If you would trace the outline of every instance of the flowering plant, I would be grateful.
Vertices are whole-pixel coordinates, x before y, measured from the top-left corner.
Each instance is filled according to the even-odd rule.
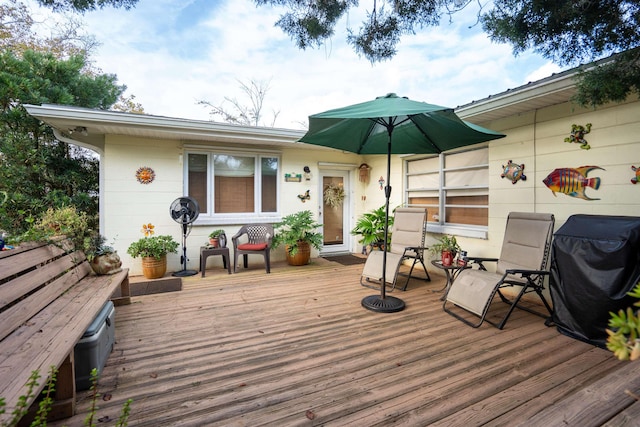
[[[140,257],[152,257],[159,259],[166,255],[168,253],[177,253],[178,243],[174,240],[172,236],[168,235],[153,236],[154,232],[154,228],[153,224],[144,224],[141,232],[146,236],[131,244],[127,250],[128,254],[135,258]]]

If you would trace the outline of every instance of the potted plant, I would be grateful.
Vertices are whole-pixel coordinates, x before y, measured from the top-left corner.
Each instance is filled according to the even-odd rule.
[[[122,263],[119,256],[113,247],[106,244],[106,238],[102,235],[98,233],[94,233],[84,239],[84,252],[94,272],[99,275],[112,274],[121,271],[121,267]]]
[[[323,235],[316,230],[322,225],[314,221],[311,210],[305,210],[285,216],[282,221],[274,225],[274,230],[275,234],[272,241],[272,248],[276,248],[281,245],[285,245],[285,250],[287,261],[290,265],[304,265],[309,263],[311,247],[319,250],[323,243]]]
[[[442,263],[445,266],[450,266],[458,251],[462,250],[459,245],[455,236],[451,235],[442,235],[438,240],[436,244],[430,246],[430,251],[434,254],[440,254]]]
[[[383,206],[370,212],[365,213],[357,220],[356,225],[350,232],[353,235],[359,235],[362,237],[358,242],[370,250],[376,248],[381,250],[384,246],[385,210],[385,206]],[[393,226],[394,220],[394,216],[389,216],[389,227]],[[389,234],[387,243],[390,242],[390,232]]]
[[[224,247],[226,243],[226,236],[224,230],[220,229],[216,229],[209,234],[209,245],[215,248],[220,247]],[[224,242],[220,241],[224,239]],[[225,236],[224,238],[222,237]]]
[[[127,253],[135,258],[142,257],[142,267],[144,276],[149,279],[154,279],[163,277],[166,272],[167,262],[166,257],[167,253],[177,253],[177,249],[179,245],[170,235],[151,236],[148,234],[153,234],[152,227],[145,226],[143,230],[146,236],[132,243],[127,249]]]

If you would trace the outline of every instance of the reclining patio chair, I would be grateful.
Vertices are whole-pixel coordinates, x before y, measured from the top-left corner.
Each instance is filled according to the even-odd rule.
[[[240,229],[232,238],[234,250],[234,272],[237,272],[239,255],[243,254],[244,268],[248,268],[248,254],[254,254],[263,255],[264,259],[266,272],[270,274],[270,258],[271,242],[274,234],[274,230],[272,224],[249,224],[241,227]]]
[[[396,208],[390,243],[390,250],[387,254],[387,265],[385,275],[385,281],[391,292],[395,289],[398,277],[402,275],[407,277],[402,290],[406,290],[411,277],[427,281],[431,280],[424,262],[424,252],[426,248],[424,244],[426,231],[426,208]],[[381,286],[382,276],[383,251],[372,251],[368,256],[364,266],[360,282],[363,286],[377,289]],[[408,259],[414,260],[408,273],[399,273],[401,262]],[[417,263],[421,264],[426,277],[418,276],[411,276]]]
[[[473,327],[479,327],[484,320],[500,329],[504,327],[515,307],[522,309],[547,319],[545,323],[549,326],[552,309],[543,294],[545,276],[549,274],[548,263],[555,218],[552,214],[538,213],[521,213],[511,212],[508,217],[501,252],[499,259],[469,257],[470,266],[477,265],[478,269],[471,268],[461,271],[455,280],[446,296],[443,306],[444,311]],[[502,301],[510,305],[506,314],[499,323],[487,319],[487,314],[497,292]],[[540,298],[549,314],[544,314],[519,304],[522,296],[534,291]],[[520,286],[520,290],[514,297],[508,298],[502,291],[505,287]],[[462,316],[462,309],[479,317],[479,321],[475,323]],[[486,270],[483,262],[497,262],[495,273]]]

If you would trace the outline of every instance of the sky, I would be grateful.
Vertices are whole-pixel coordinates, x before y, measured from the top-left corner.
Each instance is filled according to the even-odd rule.
[[[476,9],[472,7],[453,16],[453,23],[446,16],[438,27],[427,27],[403,38],[393,59],[374,64],[356,54],[346,42],[347,28],[357,29],[364,18],[364,10],[373,6],[373,0],[360,0],[360,6],[337,24],[335,34],[320,47],[302,50],[275,24],[283,10],[257,5],[251,0],[141,0],[130,10],[107,8],[78,16],[86,25],[85,30],[101,43],[92,56],[96,66],[104,72],[118,75],[118,83],[128,86],[124,96],[134,95],[147,114],[210,121],[209,109],[197,102],[202,100],[231,109],[225,98],[234,98],[244,105],[251,105],[240,86],[253,81],[267,83],[269,88],[265,97],[261,125],[304,130],[311,114],[373,99],[391,92],[411,99],[454,108],[551,75],[562,70],[531,51],[514,57],[510,45],[492,43],[478,24],[474,26]],[[44,14],[52,15],[50,10],[40,10]]]

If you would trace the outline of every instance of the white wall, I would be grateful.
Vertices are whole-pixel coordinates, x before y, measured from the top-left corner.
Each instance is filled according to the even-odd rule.
[[[622,104],[614,104],[594,109],[582,109],[568,103],[520,114],[480,125],[505,133],[508,137],[489,143],[489,230],[487,239],[459,238],[461,246],[472,255],[495,257],[499,255],[507,214],[512,211],[551,212],[556,216],[556,230],[572,213],[637,216],[640,211],[640,185],[631,185],[632,165],[640,167],[640,101],[634,99]],[[125,266],[131,268],[131,275],[141,274],[140,262],[129,257],[125,252],[130,243],[142,237],[141,228],[144,223],[154,223],[157,234],[169,234],[181,242],[181,228],[168,215],[169,204],[183,193],[182,142],[175,140],[155,140],[110,135],[106,139],[104,162],[105,183],[102,189],[104,198],[103,231],[109,241],[115,238],[115,246]],[[285,148],[281,152],[282,165],[280,210],[283,215],[309,208],[317,217],[321,196],[319,192],[319,162],[371,165],[369,184],[359,182],[357,166],[352,169],[352,192],[348,195],[351,228],[359,216],[384,204],[384,191],[380,189],[378,178],[386,176],[386,155],[361,156],[324,149]],[[588,201],[561,194],[554,195],[541,181],[554,169],[565,167],[577,168],[584,165],[595,165],[605,169],[590,172],[589,177],[601,177],[602,184],[599,190],[586,189],[587,196],[601,200]],[[190,269],[198,269],[199,247],[206,243],[208,233],[215,228],[224,228],[229,239],[242,224],[194,226],[187,242]],[[403,183],[402,160],[401,156],[392,156],[391,195],[390,208],[395,208],[403,202]],[[582,125],[592,123],[591,132],[585,136],[592,148],[584,151],[578,144],[565,143],[563,139],[569,135],[573,123]],[[526,180],[514,184],[499,177],[507,160],[525,164]],[[137,182],[135,172],[141,165],[155,169],[156,177],[153,183],[145,185]],[[298,183],[285,182],[283,173],[303,173],[303,166],[310,166],[312,179]],[[169,256],[169,271],[181,270],[179,253]],[[311,199],[303,204],[296,196],[310,189]],[[284,248],[272,253],[274,260],[284,259]],[[359,253],[361,248],[354,237],[351,251]],[[217,256],[212,262],[221,262]]]
[[[172,201],[183,195],[183,154],[182,142],[175,140],[160,140],[109,135],[107,139],[103,164],[105,179],[103,189],[104,205],[102,222],[104,226],[102,232],[110,242],[115,239],[115,246],[125,266],[131,269],[131,275],[141,275],[140,260],[131,258],[125,251],[131,243],[143,237],[141,231],[143,224],[152,223],[155,227],[156,235],[170,234],[181,244],[182,238],[181,226],[169,217],[169,207]],[[318,204],[323,202],[318,192],[319,162],[360,164],[360,156],[323,149],[310,149],[304,148],[281,150],[282,166],[280,180],[281,197],[279,202],[282,215],[309,209],[318,217]],[[233,224],[193,226],[187,240],[188,269],[199,270],[199,247],[207,243],[207,235],[214,229],[223,228],[229,240],[245,222]],[[136,180],[135,173],[140,166],[150,166],[155,172],[155,180],[149,184],[141,184]],[[295,182],[285,182],[284,173],[303,173],[304,166],[310,166],[312,176],[310,181]],[[180,244],[179,253],[168,255],[168,271],[181,271],[180,257],[182,248]],[[272,260],[284,260],[284,247],[272,252]],[[304,193],[309,188],[311,199],[303,203],[296,195]],[[208,260],[208,266],[221,264],[220,257],[213,257]],[[311,255],[318,256],[317,251]]]
[[[490,142],[489,157],[490,167],[489,230],[488,241],[460,238],[462,246],[474,255],[497,257],[501,247],[507,215],[510,211],[544,212],[553,213],[556,219],[556,231],[572,214],[585,214],[638,216],[640,212],[640,185],[632,185],[630,179],[635,175],[630,166],[640,166],[640,103],[636,98],[622,104],[612,104],[594,109],[583,109],[569,102],[480,125],[505,133],[508,137]],[[555,168],[576,168],[586,165],[599,166],[606,170],[594,170],[588,174],[588,178],[601,177],[601,185],[598,191],[587,187],[586,196],[601,200],[585,200],[560,193],[553,194],[542,181]],[[581,149],[579,144],[564,142],[564,138],[569,136],[572,124],[585,125],[592,122],[591,132],[584,137],[591,146],[590,150]],[[499,176],[508,160],[525,164],[526,181],[520,181],[515,184]]]

